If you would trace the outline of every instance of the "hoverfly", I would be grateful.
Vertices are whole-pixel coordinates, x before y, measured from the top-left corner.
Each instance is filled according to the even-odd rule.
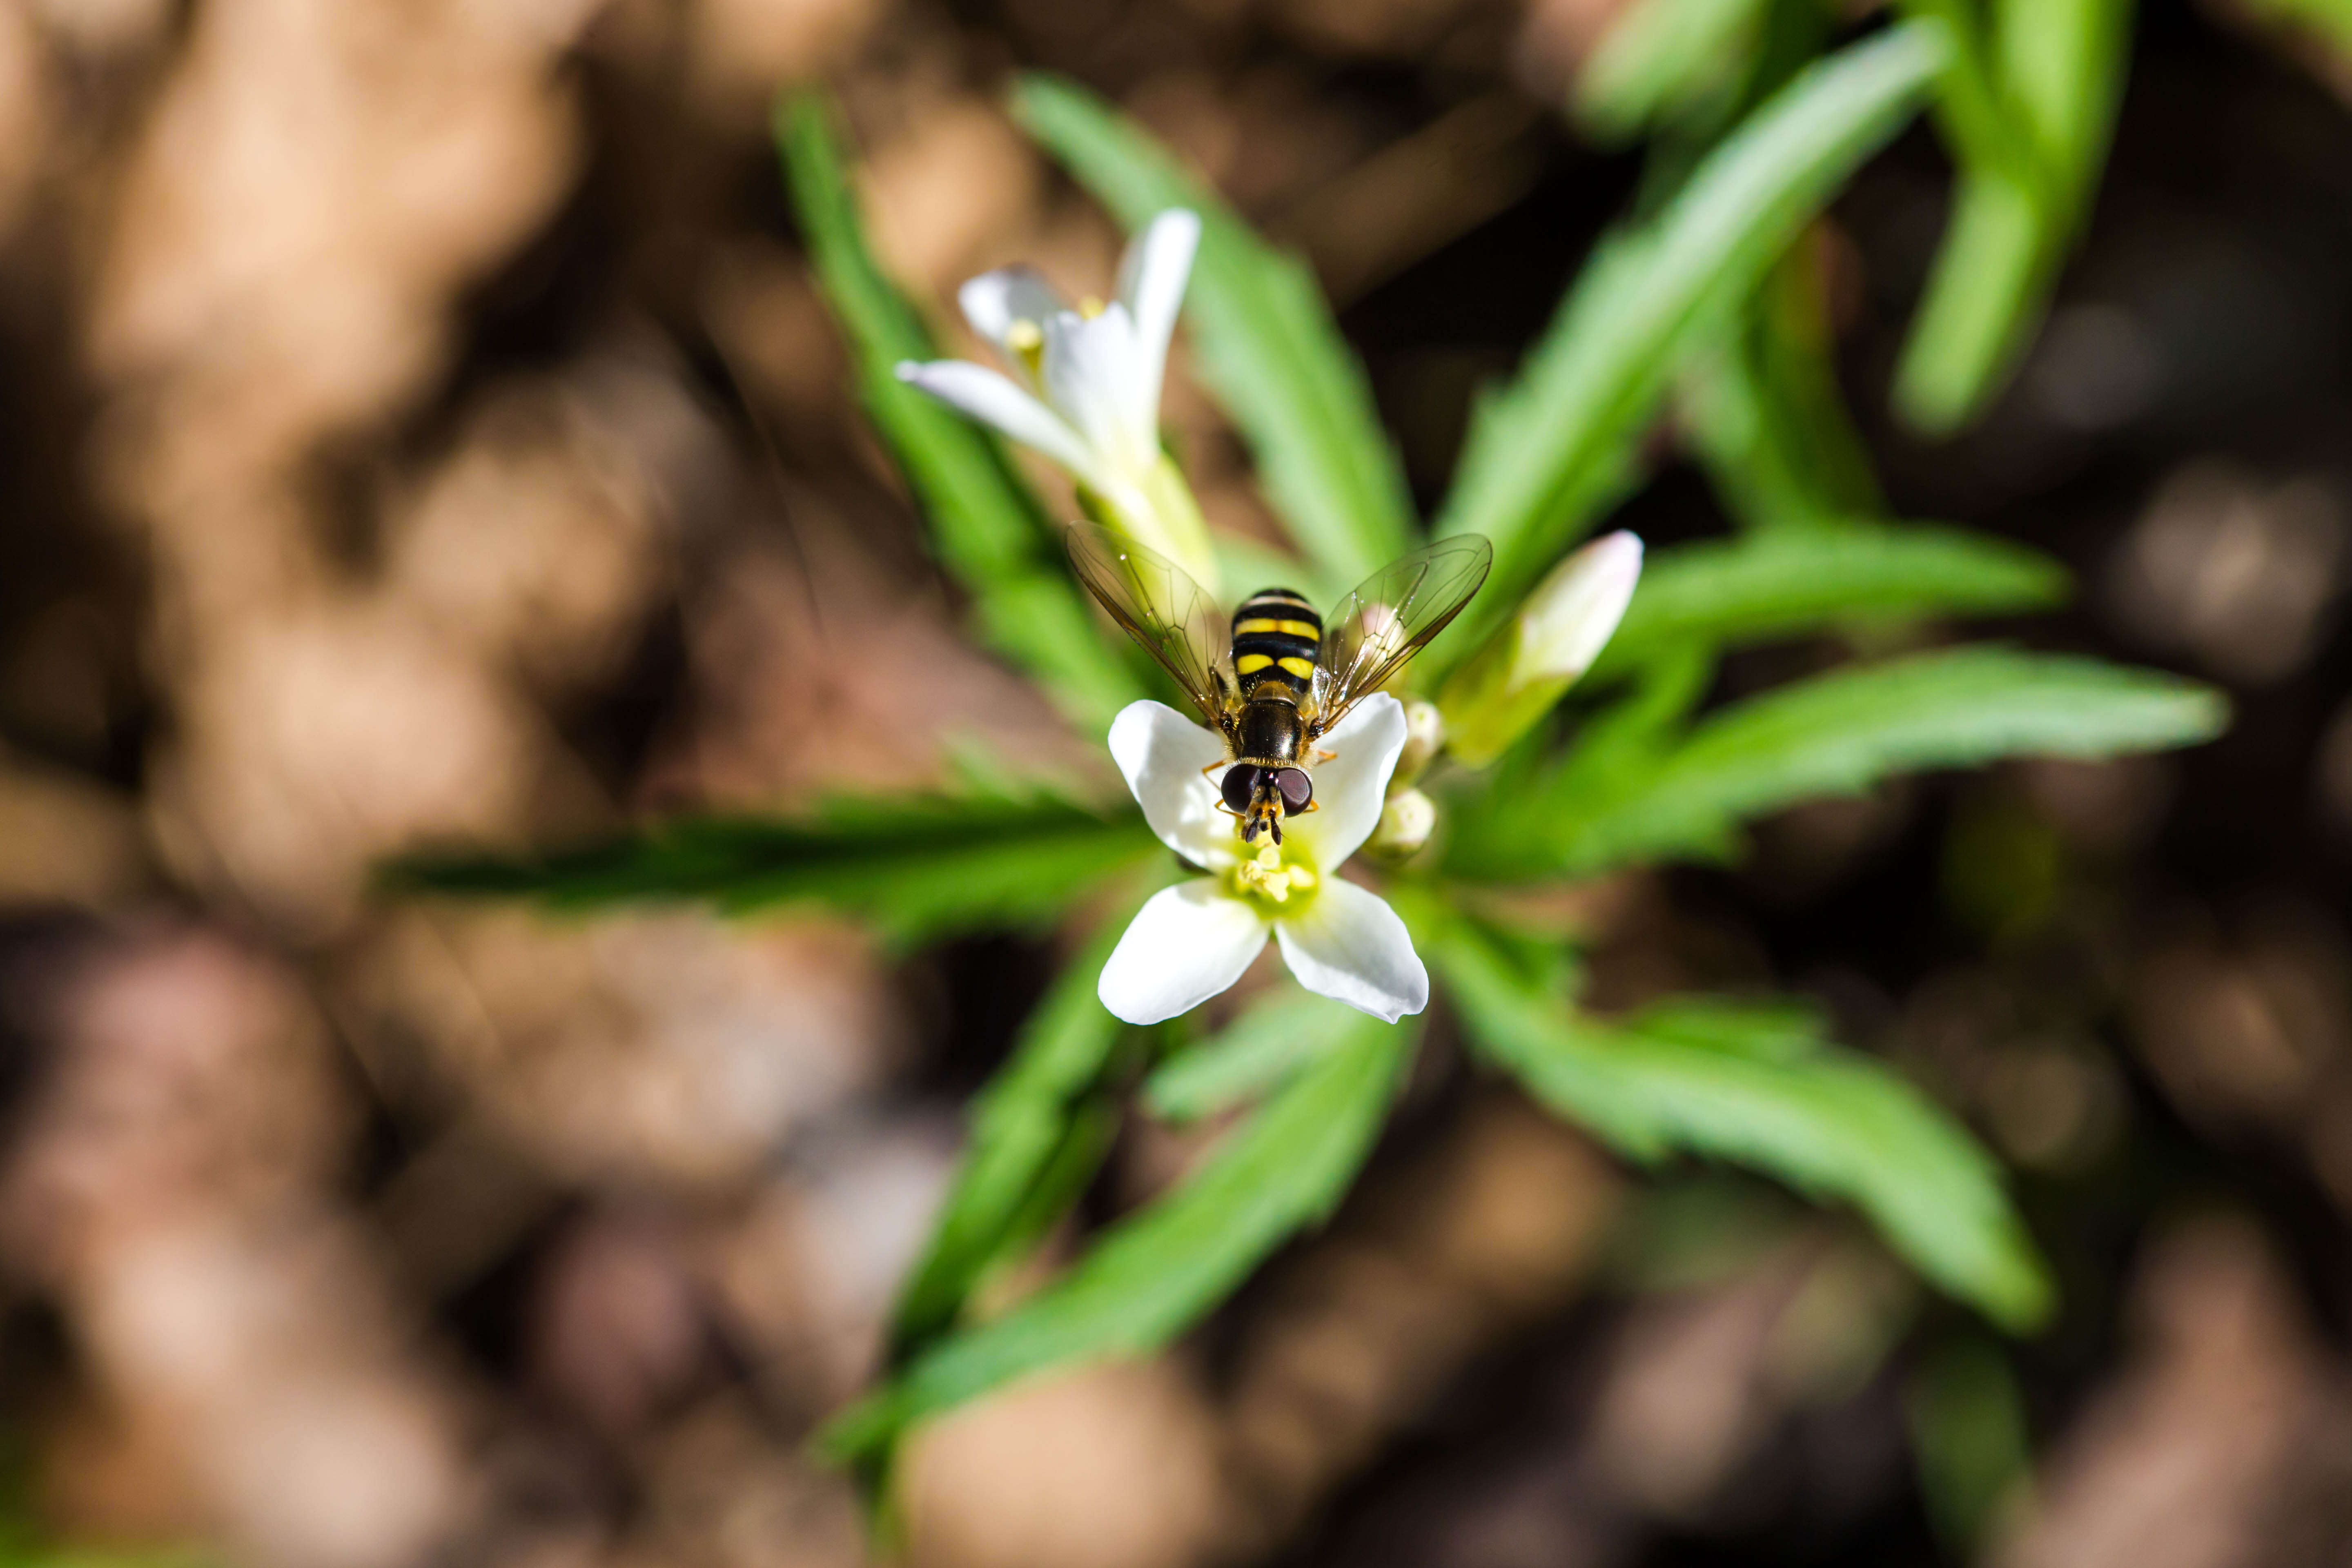
[[[1112,617],[1176,680],[1207,725],[1223,737],[1228,759],[1218,793],[1245,844],[1265,830],[1279,846],[1282,816],[1317,810],[1309,766],[1330,754],[1315,745],[1362,699],[1380,689],[1463,609],[1486,579],[1493,556],[1489,542],[1476,534],[1451,537],[1406,554],[1360,585],[1324,619],[1296,591],[1272,587],[1251,595],[1227,618],[1206,592],[1172,563],[1097,525],[1076,522],[1066,531],[1067,548],[1079,578]]]

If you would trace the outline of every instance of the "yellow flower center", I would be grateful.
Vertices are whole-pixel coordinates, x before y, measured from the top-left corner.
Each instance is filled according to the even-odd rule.
[[[1077,307],[1079,314],[1086,319],[1092,320],[1103,314],[1107,308],[1106,302],[1097,297],[1087,296],[1080,300]]]
[[[1293,913],[1320,881],[1316,870],[1297,860],[1286,860],[1282,851],[1270,844],[1262,847],[1255,858],[1236,864],[1230,874],[1234,893],[1269,913],[1286,910]]]

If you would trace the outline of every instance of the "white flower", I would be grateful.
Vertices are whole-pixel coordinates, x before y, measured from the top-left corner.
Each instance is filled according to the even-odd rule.
[[[1306,987],[1390,1022],[1426,1006],[1430,984],[1402,921],[1382,898],[1335,874],[1372,832],[1382,813],[1384,791],[1407,735],[1403,707],[1394,697],[1380,693],[1366,700],[1321,741],[1333,756],[1313,769],[1317,810],[1284,819],[1284,843],[1251,852],[1236,835],[1234,818],[1221,812],[1213,765],[1225,759],[1219,737],[1162,704],[1139,700],[1122,710],[1109,731],[1109,747],[1155,834],[1172,849],[1207,872],[1157,893],[1137,914],[1101,972],[1097,994],[1110,1012],[1133,1024],[1150,1024],[1180,1015],[1232,986],[1273,936],[1294,976]]]
[[[1064,467],[1138,542],[1170,556],[1213,592],[1216,581],[1205,525],[1184,481],[1160,448],[1159,415],[1168,349],[1202,228],[1196,214],[1174,208],[1159,215],[1131,243],[1123,260],[1117,300],[1071,309],[1034,271],[1013,268],[972,278],[960,290],[960,303],[974,331],[998,348],[1013,375],[960,360],[898,365],[899,377]]]

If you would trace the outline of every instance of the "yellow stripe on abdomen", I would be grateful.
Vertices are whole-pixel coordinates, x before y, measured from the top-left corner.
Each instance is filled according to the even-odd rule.
[[[1236,659],[1234,667],[1237,674],[1246,676],[1265,668],[1275,662],[1271,657],[1264,654],[1243,655]]]

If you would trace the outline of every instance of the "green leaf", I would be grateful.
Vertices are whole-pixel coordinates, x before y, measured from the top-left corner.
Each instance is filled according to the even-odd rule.
[[[1692,994],[1665,998],[1642,1010],[1626,1023],[1629,1029],[1646,1037],[1684,1045],[1727,1051],[1765,1061],[1790,1063],[1819,1053],[1826,1038],[1826,1022],[1818,1005],[1791,997],[1758,1001]]]
[[[1150,136],[1097,98],[1066,79],[1031,74],[1015,88],[1013,109],[1022,125],[1133,232],[1171,206],[1198,212],[1203,230],[1186,304],[1200,375],[1249,441],[1268,498],[1325,576],[1353,585],[1409,548],[1414,531],[1411,502],[1398,458],[1381,433],[1363,371],[1348,348],[1312,272],[1297,258],[1269,245]]]
[[[1344,1037],[1341,1005],[1287,985],[1256,1000],[1220,1034],[1185,1047],[1159,1067],[1146,1081],[1143,1098],[1153,1113],[1170,1121],[1185,1122],[1216,1115],[1265,1095],[1328,1050],[1334,1040]]]
[[[1895,401],[1903,416],[1925,432],[1948,433],[1977,416],[2002,389],[2041,319],[2067,248],[2083,226],[2108,143],[2129,53],[2130,0],[1998,0],[1990,29],[1959,0],[1916,0],[1911,8],[1944,15],[1964,42],[1947,78],[1939,121],[1962,168],[1949,225],[1897,371]]]
[[[898,363],[937,358],[937,346],[912,308],[880,269],[867,245],[827,103],[817,95],[799,92],[781,101],[775,129],[797,216],[822,289],[846,337],[863,404],[923,510],[941,562],[973,599],[977,622],[989,645],[1040,680],[1065,716],[1087,729],[1099,729],[1142,689],[1101,636],[1060,559],[1058,536],[992,437],[896,376]]]
[[[1690,354],[1679,378],[1679,410],[1685,433],[1727,510],[1752,528],[1885,515],[1886,505],[1865,444],[1851,418],[1832,361],[1833,342],[1818,229],[1806,232],[1777,264],[1727,340]]]
[[[1483,644],[1536,579],[1624,485],[1641,433],[1654,413],[1687,333],[1751,295],[1768,269],[1861,162],[1886,142],[1916,110],[1948,51],[1940,27],[1909,23],[1853,46],[1801,72],[1713,151],[1655,222],[1606,242],[1574,287],[1511,388],[1484,400],[1476,410],[1459,471],[1434,532],[1483,531],[1496,542],[1496,563],[1487,587],[1429,656],[1444,664]]]
[[[1693,102],[1735,89],[1772,0],[1635,0],[1621,8],[1572,84],[1571,105],[1580,124],[1592,135],[1610,142],[1628,139],[1646,126],[1670,120]]]
[[[1228,1295],[1265,1257],[1296,1232],[1328,1216],[1344,1195],[1385,1121],[1416,1032],[1350,1013],[1338,1019],[1325,1055],[1247,1121],[1172,1192],[1113,1226],[1068,1273],[1003,1317],[936,1345],[891,1384],[836,1417],[819,1438],[835,1459],[871,1459],[908,1426],[1017,1378],[1055,1367],[1150,1352],[1185,1330]]]
[[[858,914],[901,945],[992,925],[1045,923],[1160,852],[1131,812],[1105,816],[1057,797],[975,796],[867,801],[844,798],[803,818],[700,817],[677,819],[615,842],[535,859],[419,856],[392,868],[390,882],[400,890],[527,897],[558,909],[583,909],[629,901],[697,901],[735,915],[802,903]]]
[[[1033,1239],[1058,1217],[1056,1204],[1075,1200],[1074,1183],[1053,1181],[1058,1170],[1090,1173],[1107,1149],[1117,1118],[1098,1094],[1127,1026],[1105,1009],[1096,994],[1101,967],[1125,930],[1127,909],[1113,912],[1087,948],[1066,967],[1022,1029],[1010,1057],[971,1104],[970,1142],[958,1175],[942,1206],[926,1250],[903,1288],[893,1319],[890,1360],[894,1366],[953,1326],[975,1285],[994,1262]]]
[[[1941,527],[1855,525],[1787,528],[1660,550],[1650,557],[1625,617],[1594,668],[1595,676],[1633,668],[1665,649],[1693,643],[1720,648],[1791,637],[1838,626],[1947,614],[1999,614],[2046,607],[2063,601],[2069,584],[2063,567],[2036,552],[1982,535]]]
[[[1537,1099],[1635,1160],[1653,1163],[1676,1152],[1723,1160],[1767,1172],[1811,1197],[1852,1202],[1923,1277],[2012,1330],[2043,1321],[2053,1302],[2048,1275],[2004,1192],[1998,1166],[1950,1116],[1883,1064],[1811,1037],[1790,1038],[1788,1012],[1751,1015],[1745,1027],[1730,1026],[1737,1014],[1717,1014],[1712,1036],[1636,1019],[1614,1028],[1576,1014],[1556,997],[1531,988],[1463,921],[1429,931],[1426,918],[1417,933],[1446,981],[1473,1043],[1484,1056],[1515,1074]]]
[[[2080,206],[2095,184],[2106,151],[2128,61],[2132,12],[2131,0],[1994,0],[1996,64],[2005,88],[2040,153],[2045,183],[2061,211],[2060,223],[2069,237],[2080,221]]]
[[[2052,281],[2059,251],[2032,186],[2007,171],[1963,171],[1956,188],[1951,216],[1897,370],[1894,394],[1897,410],[1916,428],[1930,434],[1949,433],[1969,422],[1997,395],[2030,336]]]
[[[2034,152],[2007,104],[1993,57],[1989,21],[1980,0],[1897,0],[1897,10],[1917,21],[1945,28],[1950,47],[1938,83],[1933,117],[1942,137],[1958,160],[1971,167],[2030,172]]]
[[[2225,700],[2207,687],[2152,672],[1991,647],[1969,647],[1839,669],[1721,709],[1697,723],[1680,745],[1655,752],[1648,766],[1618,767],[1593,790],[1565,766],[1553,778],[1458,819],[1449,869],[1503,879],[1545,874],[1586,875],[1631,861],[1727,856],[1736,846],[1738,821],[1809,799],[1859,794],[1894,772],[1973,765],[2013,755],[2093,758],[2194,743],[2218,735],[2228,719]]]

